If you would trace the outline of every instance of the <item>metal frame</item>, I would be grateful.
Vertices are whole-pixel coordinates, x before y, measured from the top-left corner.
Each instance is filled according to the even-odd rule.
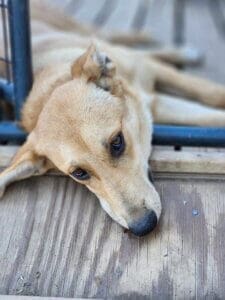
[[[30,33],[29,10],[29,1],[25,0],[8,0],[9,18],[10,41],[12,61],[13,77],[14,86],[13,90],[14,102],[16,110],[15,113],[17,121],[20,117],[20,112],[22,105],[26,98],[31,88],[32,84],[32,67],[31,50]]]
[[[32,84],[32,68],[31,51],[30,34],[29,11],[29,0],[0,0],[0,9],[2,14],[3,26],[4,53],[5,57],[0,59],[5,62],[6,70],[6,79],[0,78],[0,97],[13,105],[14,109],[15,120],[20,120],[20,111],[23,103],[27,96]],[[12,137],[17,140],[17,134],[21,131],[14,122],[0,122],[0,140],[11,140]],[[20,132],[19,136],[21,136]]]
[[[11,103],[15,108],[15,119],[19,120],[21,107],[32,85],[32,69],[31,56],[30,35],[29,12],[29,0],[0,0],[0,7],[8,10],[9,17],[6,21],[6,16],[3,12],[3,21],[8,22],[10,41],[7,40],[6,23],[3,27],[4,32],[5,56],[4,60],[7,64],[7,80],[0,79],[0,96]],[[225,128],[207,128],[180,126],[154,125],[153,144],[161,145],[182,146],[197,146],[220,147],[225,147]],[[185,25],[184,18],[184,5],[185,0],[174,0],[174,43],[181,45],[184,41],[184,29]],[[26,139],[26,133],[14,122],[1,121],[0,124],[0,141],[12,141],[21,142]],[[11,59],[9,52],[9,42],[11,51]]]

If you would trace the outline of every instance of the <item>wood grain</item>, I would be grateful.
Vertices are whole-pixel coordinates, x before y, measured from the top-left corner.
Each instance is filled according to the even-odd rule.
[[[77,300],[85,300],[85,298],[71,298],[55,297],[46,297],[30,296],[21,296],[15,295],[17,296],[13,295],[0,295],[0,300],[68,300],[72,299]]]
[[[0,277],[0,294],[36,295],[43,296],[110,298],[135,299],[145,299],[146,295],[151,299],[189,299],[198,295],[200,300],[207,296],[209,300],[216,296],[223,298],[224,294],[224,237],[225,224],[224,220],[225,204],[224,200],[225,186],[222,180],[204,180],[196,178],[176,179],[156,179],[156,186],[161,196],[164,210],[160,225],[154,233],[144,238],[138,238],[123,232],[123,229],[109,218],[100,207],[95,197],[84,188],[76,184],[68,178],[47,176],[39,178],[33,178],[13,185],[8,189],[4,198],[0,203],[0,262],[1,266]]]

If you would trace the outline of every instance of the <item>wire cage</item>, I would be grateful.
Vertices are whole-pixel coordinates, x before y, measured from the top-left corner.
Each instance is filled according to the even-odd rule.
[[[30,32],[29,7],[29,0],[0,0],[0,20],[2,23],[2,36],[0,33],[0,41],[3,45],[4,53],[0,53],[0,74],[4,76],[0,80],[0,99],[9,102],[14,109],[14,121],[7,121],[0,119],[0,141],[9,142],[13,141],[20,142],[26,138],[26,134],[18,127],[17,122],[20,118],[20,111],[32,84],[32,64],[31,55]],[[200,146],[225,147],[225,128],[207,128],[180,126],[154,125],[153,144],[161,145],[182,146]],[[184,14],[185,0],[174,0],[174,41],[178,46],[184,42],[184,29],[185,25],[184,18]]]
[[[0,53],[0,69],[2,78],[0,78],[0,98],[3,99],[12,105],[14,113],[14,121],[0,121],[0,141],[25,140],[25,133],[18,127],[16,121],[20,120],[20,111],[23,103],[32,85],[32,72],[31,53],[30,34],[29,11],[29,1],[25,0],[0,0],[0,5],[1,23],[2,31],[0,35],[1,42],[3,46],[3,53]]]

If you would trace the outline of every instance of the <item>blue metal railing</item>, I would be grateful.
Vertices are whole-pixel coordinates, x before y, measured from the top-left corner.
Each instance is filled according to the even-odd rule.
[[[159,125],[155,125],[154,128],[153,140],[153,144],[160,145],[182,146],[213,147],[225,147],[225,128],[200,127],[188,126],[181,126]]]
[[[29,10],[29,1],[25,0],[8,0],[9,18],[10,40],[12,60],[13,78],[14,85],[13,86],[13,92],[15,107],[15,114],[17,121],[20,117],[20,113],[23,103],[25,100],[32,85],[32,67],[31,50],[30,33]]]
[[[225,128],[211,128],[191,127],[181,126],[159,125],[154,126],[153,140],[153,144],[158,145],[183,146],[192,146],[215,147],[225,147]],[[18,126],[12,122],[0,122],[0,140],[6,141],[11,140],[19,142],[23,142],[26,138],[26,133]]]
[[[32,68],[31,51],[30,34],[29,11],[29,0],[0,0],[0,7],[2,15],[2,20],[3,38],[5,57],[0,60],[5,62],[6,70],[6,79],[0,78],[0,97],[12,104],[14,108],[15,120],[19,120],[21,107],[32,85]],[[5,125],[0,123],[1,128]]]

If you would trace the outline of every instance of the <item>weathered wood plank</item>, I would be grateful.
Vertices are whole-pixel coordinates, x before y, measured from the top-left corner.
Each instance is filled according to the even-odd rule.
[[[149,11],[147,17],[144,28],[147,32],[149,29],[152,34],[154,38],[166,44],[167,46],[172,43],[173,37],[173,1],[162,0],[158,0],[156,1],[149,1]]]
[[[171,147],[159,147],[155,146],[157,147],[153,147],[153,152],[151,158],[151,166],[153,172],[176,173],[180,173],[215,174],[225,174],[225,149],[209,149],[211,148],[201,149],[202,148],[196,149],[193,148],[189,149],[187,148],[181,151],[176,151]],[[18,149],[18,146],[0,146],[0,170],[8,166],[11,160],[15,154]],[[50,174],[61,175],[60,173],[55,172]]]
[[[120,32],[126,32],[131,30],[133,20],[136,13],[137,8],[139,4],[139,0],[124,0],[122,1],[118,1],[116,6],[115,6],[114,10],[104,25],[104,29],[109,30],[114,30]]]
[[[104,6],[105,0],[96,0],[88,1],[86,0],[79,9],[78,11],[75,11],[75,18],[83,23],[93,23],[96,16],[102,8]]]
[[[225,174],[225,152],[219,152],[215,150],[214,152],[190,151],[180,151],[166,150],[162,149],[154,152],[151,159],[151,164],[153,172],[168,172],[189,173],[212,174]]]
[[[223,298],[225,294],[224,287],[224,230],[225,204],[224,200],[225,186],[222,181],[194,179],[157,179],[156,186],[161,196],[164,210],[159,229],[149,236],[144,238],[138,238],[123,232],[122,228],[105,215],[94,196],[85,189],[69,179],[58,177],[45,176],[40,178],[35,178],[14,184],[8,189],[4,198],[0,203],[0,294],[9,294],[72,297],[89,297],[133,299],[144,299],[148,297],[152,299],[189,299],[194,297],[212,299],[219,297]]]
[[[30,296],[20,296],[16,295],[18,296],[12,295],[0,295],[0,300],[68,300],[72,299],[77,300],[85,300],[85,298],[70,298],[54,297],[46,297]]]
[[[144,27],[147,20],[147,17],[150,10],[151,2],[148,0],[140,0],[134,16],[133,19],[131,27],[136,30],[140,30]]]
[[[95,24],[100,27],[101,26],[102,26],[106,23],[108,19],[111,15],[117,4],[117,0],[112,1],[110,0],[105,0],[104,4],[103,5],[98,12],[95,17],[93,21],[94,23]]]
[[[83,0],[79,0],[73,1],[75,0],[69,0],[69,2],[67,3],[60,1],[60,3],[62,6],[63,4],[65,8],[65,12],[72,16],[76,14],[74,13],[77,13],[80,8],[84,5],[85,1]]]

